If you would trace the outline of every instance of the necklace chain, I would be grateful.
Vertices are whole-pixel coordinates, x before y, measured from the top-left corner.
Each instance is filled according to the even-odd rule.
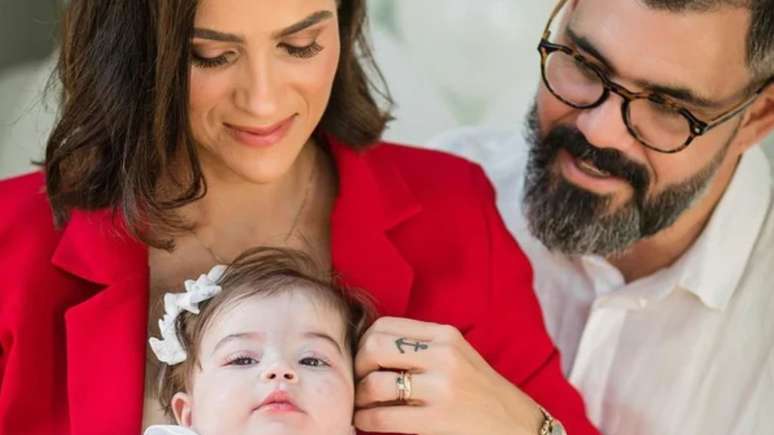
[[[313,162],[308,181],[306,185],[302,201],[295,215],[289,230],[282,242],[286,244],[295,232],[305,209],[316,178],[317,167],[319,164],[318,151],[315,150],[315,154],[313,158]],[[190,232],[196,240],[210,255],[218,264],[229,264],[224,259],[215,253],[211,246],[201,240],[196,231],[192,230]]]

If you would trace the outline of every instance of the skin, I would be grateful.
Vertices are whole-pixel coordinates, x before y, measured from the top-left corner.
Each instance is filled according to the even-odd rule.
[[[311,137],[327,107],[340,56],[340,45],[336,2],[332,0],[294,0],[278,2],[271,0],[205,0],[199,3],[195,19],[190,84],[190,119],[193,136],[197,143],[201,166],[208,184],[208,196],[180,210],[182,217],[196,224],[196,233],[201,242],[182,239],[181,247],[188,243],[201,252],[204,243],[223,259],[233,259],[248,247],[260,245],[289,245],[307,251],[327,263],[328,217],[335,193],[335,175],[331,162]],[[238,139],[247,131],[270,128],[283,123],[290,125],[279,140],[268,146],[249,145]],[[304,245],[285,242],[297,215],[299,219],[294,240],[305,238],[316,242]]]
[[[330,261],[330,215],[336,193],[336,180],[334,165],[311,137],[328,104],[340,54],[337,6],[335,0],[204,0],[199,2],[194,24],[193,57],[226,60],[211,68],[212,61],[192,61],[190,81],[190,122],[208,189],[205,197],[178,210],[179,215],[194,226],[193,233],[177,235],[174,251],[149,249],[151,301],[160,300],[164,292],[217,263],[230,262],[246,249],[256,246],[285,246],[305,251],[325,267]],[[270,146],[248,146],[234,138],[231,127],[262,128],[290,118],[294,120],[283,139]],[[165,421],[153,395],[157,367],[148,366],[143,426]],[[149,310],[149,334],[156,331],[155,320],[161,316],[160,305],[151,302]],[[280,32],[316,16],[312,24],[280,37]],[[230,38],[211,38],[213,32],[235,36]],[[287,235],[297,217],[297,225],[291,238]],[[302,47],[316,47],[299,56]]]
[[[190,392],[180,392],[174,396],[172,404],[178,423],[192,429],[200,435],[230,434],[295,435],[310,434],[352,435],[352,407],[354,392],[352,373],[352,357],[346,347],[344,320],[340,314],[308,289],[296,288],[271,296],[256,295],[226,306],[214,316],[202,339],[198,357],[199,367],[193,375]],[[258,406],[274,391],[281,391],[288,394],[298,411],[277,410],[269,406]]]
[[[559,42],[574,46],[564,31],[567,25],[577,35],[589,41],[610,65],[611,79],[634,91],[647,90],[643,82],[685,89],[711,102],[711,106],[685,103],[686,107],[702,119],[709,120],[746,100],[744,91],[753,79],[746,63],[746,38],[750,20],[750,12],[743,8],[722,8],[712,12],[676,14],[648,8],[639,1],[580,0],[568,6],[573,10],[559,31]],[[665,154],[646,149],[628,133],[621,115],[621,97],[613,94],[602,106],[589,110],[578,110],[561,103],[541,84],[538,96],[538,113],[542,132],[560,125],[570,125],[580,130],[589,142],[600,148],[613,148],[646,167],[653,179],[649,196],[663,191],[666,187],[686,180],[703,168],[730,142],[729,149],[706,195],[681,216],[675,224],[650,238],[639,241],[627,253],[608,259],[620,269],[628,281],[636,280],[671,264],[685,252],[699,235],[730,181],[742,154],[761,140],[774,126],[774,91],[771,87],[745,112],[696,139],[688,148],[676,154]],[[576,186],[601,194],[613,195],[613,209],[632,198],[632,189],[625,181],[614,178],[599,180],[577,171],[571,157],[561,153],[555,164],[556,172]],[[587,51],[580,50],[588,58],[603,62]]]
[[[535,434],[542,420],[530,400],[497,375],[470,347],[456,330],[447,326],[386,317],[377,322],[364,336],[357,354],[355,367],[358,378],[356,427],[369,431],[432,434]],[[746,65],[746,35],[750,20],[749,12],[743,9],[723,9],[701,14],[673,14],[649,9],[637,0],[578,0],[572,3],[569,24],[576,33],[591,42],[614,69],[612,79],[634,91],[643,90],[642,81],[687,89],[711,102],[709,106],[687,105],[696,115],[709,120],[744,101],[743,92],[751,82],[751,74]],[[614,95],[604,104],[592,110],[581,111],[563,104],[541,85],[538,95],[538,113],[541,130],[546,132],[559,125],[575,126],[595,147],[616,149],[647,168],[653,180],[650,195],[663,191],[668,186],[688,179],[706,165],[728,144],[728,151],[706,195],[684,214],[674,225],[651,238],[639,242],[626,253],[610,260],[630,281],[650,274],[679,258],[697,237],[726,188],[743,153],[756,144],[774,128],[774,91],[771,86],[744,113],[699,138],[687,149],[677,154],[663,154],[645,148],[628,133],[621,116],[621,98]],[[554,170],[575,185],[600,194],[613,195],[611,210],[629,200],[633,192],[631,186],[618,179],[594,179],[572,168],[576,163],[556,160]],[[385,407],[373,405],[396,399],[395,374],[375,371],[380,366],[413,371],[414,406]],[[398,353],[394,343],[400,336],[428,344],[430,348],[417,352]]]
[[[288,174],[319,122],[327,106],[339,58],[339,36],[335,2],[331,0],[298,0],[285,2],[233,0],[205,0],[200,3],[195,20],[195,36],[193,40],[193,65],[190,82],[190,115],[194,137],[200,145],[201,160],[210,177],[226,183],[270,184],[279,181]],[[293,124],[285,138],[275,146],[255,149],[241,144],[232,135],[233,127],[258,128],[274,125],[289,118],[293,118]],[[319,13],[327,14],[314,20],[314,24],[288,36],[277,36],[281,30]],[[207,30],[236,36],[233,41],[207,35]]]

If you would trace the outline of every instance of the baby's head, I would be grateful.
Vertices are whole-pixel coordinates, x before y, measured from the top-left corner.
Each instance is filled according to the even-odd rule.
[[[353,356],[359,338],[371,317],[369,306],[362,298],[337,286],[316,268],[313,262],[299,252],[261,247],[241,255],[216,282],[222,291],[199,305],[199,315],[183,311],[175,322],[178,340],[186,354],[183,362],[163,367],[160,382],[160,401],[167,414],[174,417],[178,424],[191,428],[200,435],[229,434],[293,435],[312,434],[351,435],[354,397]]]

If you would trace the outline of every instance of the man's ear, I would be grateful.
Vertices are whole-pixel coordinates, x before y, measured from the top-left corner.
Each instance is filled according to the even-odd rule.
[[[768,86],[752,105],[746,111],[742,121],[736,141],[741,146],[740,153],[746,152],[749,148],[762,142],[774,129],[774,84]]]
[[[173,397],[171,401],[171,405],[176,421],[178,425],[190,428],[192,425],[192,405],[190,396],[183,392],[178,392]]]

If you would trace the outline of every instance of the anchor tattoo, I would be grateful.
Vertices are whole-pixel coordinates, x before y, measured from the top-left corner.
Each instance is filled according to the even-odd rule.
[[[420,341],[413,342],[407,341],[407,339],[402,337],[396,340],[395,343],[397,347],[401,354],[405,354],[406,352],[403,347],[414,347],[414,352],[418,352],[421,350],[425,350],[429,349],[429,345],[418,342]]]

